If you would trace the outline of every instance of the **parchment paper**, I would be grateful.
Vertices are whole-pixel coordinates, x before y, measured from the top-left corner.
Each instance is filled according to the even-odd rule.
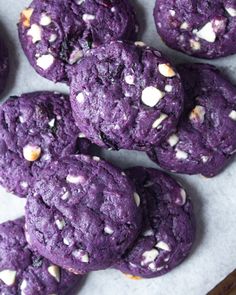
[[[119,272],[114,270],[99,271],[89,274],[79,293],[85,295],[204,295],[236,267],[236,183],[235,179],[236,171],[236,163],[232,163],[224,173],[213,179],[206,179],[200,176],[175,176],[182,181],[193,201],[197,220],[197,238],[191,255],[184,263],[170,273],[160,278],[137,281],[131,281]],[[0,0],[0,22],[1,32],[10,48],[11,68],[11,75],[6,92],[1,97],[2,101],[11,95],[15,95],[36,90],[53,90],[68,93],[68,87],[60,84],[56,85],[41,77],[31,68],[22,51],[18,39],[16,25],[20,12],[31,1],[23,0]],[[175,62],[195,60],[167,48],[160,40],[156,32],[152,15],[155,0],[138,0],[134,1],[142,27],[141,39],[146,43],[160,49]],[[119,151],[121,152],[104,152],[105,158],[121,167],[128,167],[136,165],[155,166],[144,154],[136,152]],[[0,189],[0,222],[15,218],[22,215],[25,201],[11,195]],[[235,72],[236,64],[236,56],[221,59],[210,62],[224,69],[231,80],[236,82]]]

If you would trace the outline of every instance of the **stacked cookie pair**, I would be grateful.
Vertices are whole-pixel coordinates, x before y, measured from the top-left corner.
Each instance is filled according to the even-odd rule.
[[[213,66],[201,64],[187,64],[181,65],[176,68],[158,51],[139,42],[132,44],[114,41],[90,51],[71,71],[70,98],[75,121],[85,135],[93,142],[100,146],[117,150],[126,149],[146,151],[150,157],[162,167],[169,171],[188,174],[201,174],[207,177],[213,177],[222,171],[234,154],[236,149],[236,88]]]
[[[141,42],[113,41],[120,39],[135,40],[138,32],[138,26],[134,11],[127,1],[94,0],[72,1],[38,1],[34,0],[30,7],[22,12],[19,27],[19,35],[22,46],[30,62],[39,74],[56,82],[65,82],[70,85],[70,98],[75,122],[86,137],[99,146],[114,150],[125,149],[146,151],[150,158],[169,171],[190,174],[202,174],[208,177],[216,176],[226,165],[236,149],[235,131],[236,117],[235,95],[236,89],[212,66],[197,64],[179,66],[177,70],[157,49],[150,48]],[[234,32],[234,5],[229,1],[217,1],[216,5],[203,1],[196,3],[176,3],[172,1],[157,1],[155,6],[154,15],[158,30],[166,41],[170,34],[171,42],[166,42],[188,53],[206,57],[214,57],[226,55],[231,53],[227,42]],[[189,52],[189,45],[198,43],[199,50]],[[210,18],[210,22],[203,25]],[[210,35],[214,34],[214,41]]]

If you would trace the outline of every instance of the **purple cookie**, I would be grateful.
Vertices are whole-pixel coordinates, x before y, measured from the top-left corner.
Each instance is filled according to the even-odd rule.
[[[67,73],[68,69],[82,57],[86,51],[99,45],[100,44],[119,39],[135,40],[137,35],[138,27],[134,11],[128,0],[42,0],[34,0],[29,7],[22,12],[19,26],[19,37],[24,51],[34,69],[42,76],[55,82],[68,82],[68,78]]]
[[[3,91],[6,85],[6,81],[8,76],[9,70],[9,59],[7,50],[4,44],[2,39],[0,37],[0,94]]]
[[[62,295],[66,294],[76,286],[80,279],[80,277],[60,268],[30,249],[25,238],[24,227],[24,218],[13,221],[9,221],[0,225],[0,293],[7,295],[15,295],[19,294],[26,295],[51,295],[53,294]]]
[[[211,59],[229,55],[236,53],[236,4],[235,0],[212,0],[208,1],[204,0],[157,0],[154,11],[154,16],[158,32],[166,44],[172,48],[194,56]]]
[[[176,131],[164,142],[160,146],[156,146],[154,150],[149,153],[152,159],[158,163],[161,167],[174,172],[189,174],[201,174],[207,177],[212,177],[219,173],[226,165],[236,149],[236,88],[222,76],[220,72],[213,66],[200,64],[187,64],[179,67],[185,90],[185,108],[179,124]]]
[[[92,141],[98,145],[103,147],[115,149],[123,149],[145,150],[150,149],[151,145],[157,144],[171,133],[175,127],[182,110],[183,94],[181,81],[179,76],[168,60],[164,57],[155,49],[147,47],[141,42],[137,42],[132,44],[119,41],[115,41],[92,50],[72,70],[71,97],[72,108],[76,122],[86,136]]]
[[[134,241],[139,233],[141,224],[141,212],[139,208],[140,202],[139,197],[133,186],[124,173],[98,158],[78,155],[63,158],[50,164],[40,175],[28,197],[26,208],[26,222],[31,245],[50,260],[64,268],[76,273],[84,273],[94,270],[104,269],[114,264]]]
[[[34,93],[24,94],[19,97],[13,97],[0,106],[0,184],[10,191],[21,197],[25,197],[35,178],[39,174],[40,170],[52,160],[56,160],[61,156],[73,153],[81,152],[86,153],[90,142],[86,139],[78,138],[83,136],[75,125],[72,115],[69,99],[68,97],[58,93],[48,92],[36,92]]]
[[[134,247],[125,254],[120,262],[115,265],[116,268],[127,274],[144,278],[150,278],[159,276],[165,274],[181,263],[190,252],[195,236],[195,224],[192,205],[183,188],[172,178],[164,173],[154,169],[138,167],[127,170],[127,174],[135,183],[139,194],[141,198],[141,206],[144,212],[144,221],[142,233],[136,241]]]

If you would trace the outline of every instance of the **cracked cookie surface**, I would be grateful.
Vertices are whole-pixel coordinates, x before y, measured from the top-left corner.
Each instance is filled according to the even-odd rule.
[[[135,240],[140,230],[141,216],[139,205],[139,197],[132,184],[122,171],[101,160],[97,157],[90,157],[81,155],[64,157],[50,164],[41,174],[32,191],[28,197],[26,209],[26,222],[31,245],[50,260],[64,268],[77,273],[84,273],[94,270],[105,269],[113,264]]]
[[[65,295],[79,283],[80,277],[60,268],[41,256],[36,252],[31,250],[26,240],[24,228],[25,221],[23,217],[16,220],[7,222],[0,224],[0,293],[8,295],[18,294],[27,295],[37,294],[38,295],[48,295],[52,294]]]
[[[207,177],[211,177],[216,175],[221,172],[235,152],[236,148],[236,89],[214,66],[199,64],[180,65],[178,69],[182,78],[185,91],[185,103],[184,110],[179,123],[176,129],[167,140],[154,148],[148,155],[162,167],[173,172],[188,174],[201,174]]]
[[[154,16],[157,29],[158,32],[165,43],[172,48],[197,57],[206,58],[210,59],[230,55],[236,53],[235,37],[236,29],[236,4],[234,0],[171,0],[157,0],[154,11]]]
[[[131,276],[145,278],[151,278],[163,275],[170,271],[182,262],[190,252],[195,236],[195,223],[193,210],[191,202],[181,185],[168,175],[155,169],[139,167],[135,167],[130,169],[126,170],[127,175],[134,181],[136,188],[141,200],[141,206],[144,216],[143,228],[133,247],[128,250],[122,257],[122,258],[114,267]]]
[[[151,145],[159,143],[164,138],[175,128],[182,110],[183,96],[182,84],[178,74],[174,68],[165,57],[162,56],[160,52],[152,48],[147,47],[141,42],[130,43],[114,41],[90,51],[82,61],[72,69],[71,73],[72,81],[70,89],[70,97],[75,120],[78,125],[88,138],[95,143],[100,146],[117,150],[122,149],[146,150],[150,149]]]
[[[49,92],[35,92],[33,93],[23,94],[18,97],[12,97],[0,106],[0,184],[8,190],[21,197],[25,197],[34,181],[35,177],[40,173],[41,169],[47,165],[50,161],[55,160],[61,156],[81,152],[86,153],[91,143],[86,138],[79,138],[84,136],[75,125],[68,96],[57,93]]]
[[[62,0],[50,0],[48,1],[34,0],[28,8],[22,11],[18,27],[21,44],[26,55],[33,68],[41,75],[46,78],[55,82],[64,82],[68,83],[68,77],[67,73],[71,66],[81,59],[86,51],[99,45],[100,44],[119,39],[135,40],[138,31],[138,27],[135,14],[132,5],[126,0]]]

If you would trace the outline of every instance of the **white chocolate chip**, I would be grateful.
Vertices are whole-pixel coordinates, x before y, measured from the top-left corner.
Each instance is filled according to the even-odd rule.
[[[165,77],[171,78],[175,76],[176,74],[172,67],[168,64],[159,64],[158,67],[158,69],[161,75],[163,75]]]
[[[25,232],[25,236],[26,240],[28,243],[29,245],[30,243],[30,237],[26,229]]]
[[[82,92],[78,93],[78,95],[76,97],[77,102],[79,103],[83,103],[85,99],[84,94]]]
[[[20,286],[21,294],[21,295],[25,295],[25,293],[26,295],[25,290],[27,286],[27,281],[24,279],[21,284]]]
[[[54,34],[51,34],[49,38],[49,42],[52,43],[56,41],[57,39],[57,35],[53,33]]]
[[[198,123],[202,123],[204,122],[204,118],[206,113],[205,108],[202,106],[198,105],[191,111],[193,112],[191,112],[189,117],[191,121]]]
[[[186,203],[187,197],[186,191],[182,188],[180,189],[180,193],[182,200],[181,206],[182,205],[184,205]]]
[[[67,238],[63,238],[63,243],[68,246],[70,245],[70,240]]]
[[[175,145],[179,142],[179,138],[176,134],[172,134],[168,139],[167,141],[171,147],[177,146]]]
[[[215,34],[212,22],[209,22],[203,26],[196,34],[199,38],[211,43],[214,43],[216,39],[216,32]]]
[[[161,270],[165,267],[163,266],[157,268],[155,263],[153,262],[149,264],[148,267],[150,269],[152,270],[150,271],[156,272]]]
[[[77,49],[73,51],[70,56],[69,60],[69,64],[72,65],[74,64],[83,57],[84,53],[83,54],[83,50],[79,49]]]
[[[32,38],[32,42],[35,43],[41,40],[41,27],[36,24],[33,24],[29,30],[28,29],[27,36],[30,36]]]
[[[203,156],[205,155],[201,156],[201,159],[203,163],[206,163],[209,159],[209,157],[207,156]]]
[[[91,21],[95,19],[95,16],[90,14],[83,14],[82,19],[86,22],[87,22]]]
[[[111,9],[111,13],[112,11],[113,13],[116,11],[115,7],[112,7]]]
[[[178,149],[176,149],[176,158],[180,160],[186,160],[188,158],[188,154],[184,151],[182,151]]]
[[[141,234],[145,237],[149,236],[153,236],[154,235],[154,231],[151,229],[149,229],[143,232],[145,233]]]
[[[51,119],[48,123],[48,124],[52,129],[55,125],[55,118]]]
[[[225,8],[229,15],[233,17],[235,17],[236,15],[236,9],[231,7],[227,7]]]
[[[28,184],[26,181],[21,181],[20,184],[21,187],[25,189],[28,188],[29,185]]]
[[[155,247],[156,247],[162,250],[166,251],[170,251],[170,248],[168,244],[163,241],[159,241],[156,245]]]
[[[158,257],[159,253],[160,252],[156,249],[153,249],[149,251],[145,251],[142,255],[142,256],[144,259],[141,263],[141,265],[145,265],[149,263],[154,262],[157,257]]]
[[[189,28],[189,24],[187,22],[183,22],[180,27],[181,29],[186,30]]]
[[[93,155],[93,160],[99,162],[100,161],[100,157],[94,156]]]
[[[148,266],[149,270],[150,268],[153,272],[156,271],[156,264],[153,262],[149,264]]]
[[[147,45],[143,42],[141,41],[137,41],[133,44],[135,44],[135,46],[144,47]]]
[[[38,67],[39,67],[44,70],[46,70],[51,67],[54,62],[55,59],[54,58],[51,54],[48,53],[48,54],[43,55],[39,57],[38,57],[36,62]]]
[[[7,286],[11,286],[15,283],[16,275],[17,272],[14,270],[7,269],[0,272],[0,280],[2,280]]]
[[[32,162],[38,160],[41,154],[41,148],[38,146],[29,144],[27,145],[23,148],[23,155],[26,160]]]
[[[170,14],[172,17],[176,15],[176,14],[175,10],[171,9],[170,11],[169,9]]]
[[[55,278],[57,282],[60,282],[60,271],[59,267],[55,265],[52,265],[48,267],[48,271],[51,276]]]
[[[62,200],[67,200],[68,199],[70,194],[69,193],[68,191],[65,191],[61,197]]]
[[[196,51],[201,49],[201,45],[200,42],[197,41],[193,39],[190,39],[190,46],[193,50],[197,50]]]
[[[234,110],[232,110],[229,115],[229,119],[230,118],[235,121],[236,121],[236,111]]]
[[[84,263],[88,263],[89,261],[89,256],[87,252],[83,250],[81,250],[77,249],[79,250],[74,250],[72,253],[73,256],[78,259],[82,262]]]
[[[56,220],[55,222],[58,229],[61,230],[65,227],[66,223],[65,223],[64,219],[60,220]]]
[[[51,17],[47,16],[44,12],[41,16],[40,23],[40,25],[45,26],[49,26],[47,25],[51,24],[52,20]]]
[[[170,92],[173,90],[173,86],[171,85],[166,85],[165,87],[165,91],[169,93]]]
[[[111,227],[107,226],[104,227],[104,232],[110,235],[114,233],[114,232]]]
[[[154,128],[154,129],[159,127],[162,122],[168,117],[166,114],[161,113],[159,118],[155,120],[153,124],[152,123],[152,128]]]
[[[84,178],[83,176],[79,175],[78,176],[72,175],[68,174],[70,175],[67,175],[66,180],[68,183],[76,184],[83,183],[85,179]]]
[[[157,88],[152,86],[148,86],[150,87],[146,87],[142,92],[142,96],[141,99],[144,104],[150,107],[152,107],[156,106],[159,102],[165,95],[165,93],[161,91]]]
[[[86,138],[85,134],[81,133],[79,133],[79,138]]]
[[[126,83],[130,85],[134,85],[134,76],[132,75],[127,75],[127,77],[126,75],[124,79]]]
[[[86,0],[76,0],[76,4],[80,5]]]
[[[169,255],[163,259],[165,260],[163,261],[168,262],[170,258],[170,255]]]
[[[140,205],[140,196],[135,192],[133,196],[134,196],[134,199],[137,206],[138,208]]]

